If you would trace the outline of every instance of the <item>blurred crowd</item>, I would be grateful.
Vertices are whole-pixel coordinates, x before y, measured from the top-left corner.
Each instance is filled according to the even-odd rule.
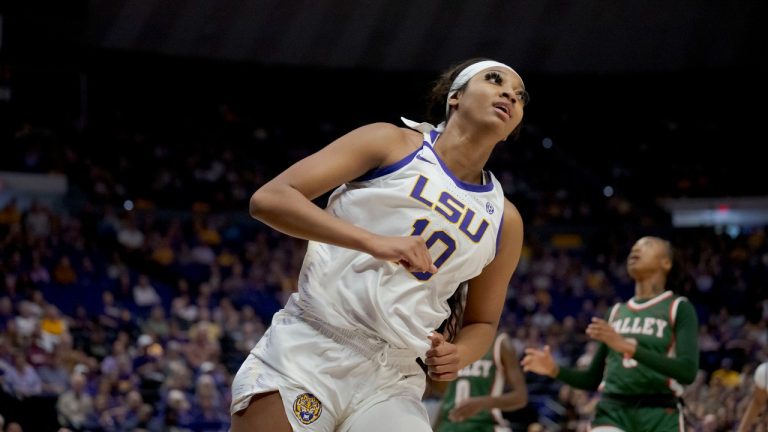
[[[272,315],[294,290],[304,244],[258,226],[238,226],[209,215],[162,220],[150,212],[121,212],[99,218],[96,214],[63,215],[37,204],[22,212],[11,203],[0,211],[0,365],[3,400],[0,411],[8,420],[26,412],[25,403],[39,419],[46,405],[60,425],[76,430],[226,430],[228,425],[229,382],[241,361],[263,333]],[[685,398],[688,419],[703,430],[728,430],[738,418],[751,385],[750,376],[755,363],[768,359],[768,297],[764,288],[768,258],[765,230],[736,238],[699,232],[678,233],[676,245],[689,278],[684,278],[679,290],[695,303],[700,319],[701,372],[695,384],[689,387]],[[532,237],[510,289],[502,326],[512,332],[518,353],[528,346],[550,345],[556,358],[565,364],[586,364],[595,347],[582,332],[591,316],[603,316],[612,302],[631,297],[632,285],[625,272],[623,254],[594,255],[585,247],[564,248],[536,242]],[[595,396],[533,376],[528,376],[533,410],[566,430],[584,430]]]
[[[227,105],[220,105],[209,127],[179,131],[171,138],[161,131],[135,129],[130,122],[117,122],[67,137],[30,122],[20,122],[0,167],[13,171],[65,173],[71,183],[71,193],[60,203],[9,198],[0,202],[0,410],[6,430],[175,431],[227,431],[230,380],[275,313],[293,291],[306,244],[277,233],[246,217],[249,193],[282,168],[337,135],[340,127],[318,122],[299,131],[245,121]],[[768,247],[765,228],[726,233],[709,228],[673,229],[663,211],[639,198],[593,192],[590,181],[577,185],[566,180],[580,170],[541,152],[549,151],[537,143],[505,149],[490,166],[526,219],[526,246],[510,288],[501,326],[512,335],[519,354],[528,346],[550,345],[558,362],[586,365],[595,348],[583,332],[592,316],[603,316],[614,302],[630,299],[634,287],[626,272],[625,259],[632,241],[649,232],[670,239],[677,250],[676,290],[694,303],[700,320],[701,371],[684,396],[690,431],[730,431],[741,415],[755,365],[768,359]],[[518,425],[539,424],[546,430],[585,431],[596,396],[532,375],[528,376],[530,407],[507,416]],[[537,140],[535,129],[525,129],[520,143]],[[291,142],[306,142],[305,147],[285,145]]]

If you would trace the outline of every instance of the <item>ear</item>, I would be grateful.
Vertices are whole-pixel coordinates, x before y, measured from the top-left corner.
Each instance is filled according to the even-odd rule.
[[[665,258],[662,259],[661,265],[663,270],[667,273],[671,270],[673,264],[671,259],[665,257]]]
[[[460,91],[454,91],[448,98],[448,104],[450,108],[454,108],[454,109],[458,106],[459,100],[459,95]]]

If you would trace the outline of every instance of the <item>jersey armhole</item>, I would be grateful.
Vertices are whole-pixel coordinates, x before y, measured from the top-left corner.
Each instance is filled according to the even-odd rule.
[[[615,316],[618,312],[622,303],[618,303],[614,305],[609,315],[608,320],[609,323],[613,322]]]
[[[418,153],[424,147],[425,143],[421,146],[395,163],[389,165],[376,168],[371,170],[351,182],[368,181],[397,171],[405,166],[413,160]]]
[[[677,313],[680,303],[687,300],[685,297],[678,297],[671,303],[669,312],[669,316],[671,327],[669,328],[673,329],[675,328]]]

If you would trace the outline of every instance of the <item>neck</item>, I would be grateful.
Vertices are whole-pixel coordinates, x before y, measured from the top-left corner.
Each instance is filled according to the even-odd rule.
[[[500,141],[486,133],[479,133],[466,131],[457,126],[444,131],[439,138],[435,150],[454,176],[463,181],[469,183],[478,184],[482,183],[482,172],[495,146]]]
[[[645,279],[637,279],[635,286],[635,297],[641,300],[650,299],[657,296],[665,291],[665,278],[659,274],[655,274]]]

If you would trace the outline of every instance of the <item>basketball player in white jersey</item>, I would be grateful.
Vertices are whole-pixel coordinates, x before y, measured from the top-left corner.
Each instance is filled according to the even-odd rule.
[[[286,234],[310,241],[299,278],[299,290],[274,317],[269,329],[241,366],[232,384],[232,432],[333,431],[431,431],[429,420],[421,400],[427,382],[418,358],[433,380],[454,380],[459,370],[483,356],[493,342],[510,279],[520,257],[524,227],[517,209],[505,198],[499,182],[483,168],[495,146],[518,131],[527,97],[521,77],[509,66],[490,60],[470,60],[444,73],[432,92],[439,95],[440,126],[403,120],[409,128],[380,123],[363,126],[344,135],[316,153],[295,164],[256,191],[250,201],[251,216]],[[466,305],[461,313],[448,304],[459,286],[466,282],[468,291]],[[446,337],[434,331],[453,314],[452,321],[463,325]],[[318,208],[311,200],[335,188],[325,209]],[[374,91],[361,103],[376,103]]]

